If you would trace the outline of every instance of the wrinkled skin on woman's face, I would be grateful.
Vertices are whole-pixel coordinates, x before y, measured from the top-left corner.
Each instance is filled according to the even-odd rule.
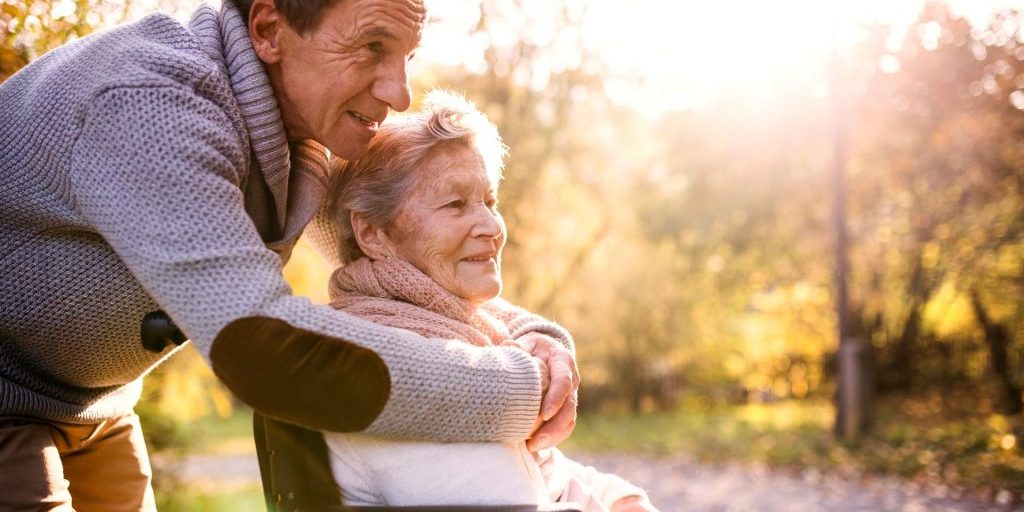
[[[506,226],[497,209],[497,182],[487,174],[480,152],[462,141],[449,141],[434,147],[421,165],[420,175],[409,197],[404,201],[396,218],[386,230],[397,256],[411,263],[453,294],[477,305],[499,295],[501,290],[500,258],[506,237]]]

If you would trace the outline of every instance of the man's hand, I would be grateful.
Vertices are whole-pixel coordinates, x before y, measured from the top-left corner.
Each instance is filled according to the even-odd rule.
[[[538,451],[555,446],[570,435],[575,425],[577,401],[577,391],[580,381],[578,370],[572,354],[561,344],[549,336],[537,333],[530,333],[514,340],[515,344],[541,361],[542,390],[543,396],[539,419],[540,425],[526,445],[532,451]]]

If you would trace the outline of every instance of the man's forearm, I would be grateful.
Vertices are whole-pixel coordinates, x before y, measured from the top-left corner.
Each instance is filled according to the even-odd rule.
[[[271,417],[319,429],[346,432],[364,430],[380,436],[448,441],[499,441],[522,440],[528,436],[539,407],[540,389],[538,370],[532,358],[516,348],[484,349],[453,341],[430,340],[375,325],[335,311],[325,311],[357,322],[331,331],[349,331],[350,335],[342,338],[325,335],[270,317],[251,317],[233,321],[217,336],[209,356],[216,372],[242,400]],[[360,338],[360,345],[343,338]]]

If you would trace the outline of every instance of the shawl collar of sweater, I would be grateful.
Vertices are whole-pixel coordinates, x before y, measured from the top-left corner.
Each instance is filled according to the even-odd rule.
[[[246,186],[246,205],[251,217],[270,248],[276,251],[287,253],[316,212],[325,194],[328,177],[328,155],[325,148],[312,140],[299,141],[289,144],[276,98],[265,68],[253,49],[246,22],[230,0],[225,0],[219,12],[209,5],[203,5],[195,11],[188,26],[211,59],[220,65],[229,82],[246,128],[250,148],[263,183],[266,194],[252,194],[253,185]],[[250,171],[248,180],[259,179]]]

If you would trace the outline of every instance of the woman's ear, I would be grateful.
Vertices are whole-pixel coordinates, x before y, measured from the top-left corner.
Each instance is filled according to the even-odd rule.
[[[267,65],[277,64],[281,58],[281,49],[282,38],[285,27],[285,21],[281,13],[277,10],[274,0],[254,0],[251,5],[248,23],[249,34],[256,54]]]
[[[363,254],[375,260],[386,259],[392,257],[395,253],[384,229],[371,224],[360,212],[351,211],[350,216],[353,232],[356,241]]]

